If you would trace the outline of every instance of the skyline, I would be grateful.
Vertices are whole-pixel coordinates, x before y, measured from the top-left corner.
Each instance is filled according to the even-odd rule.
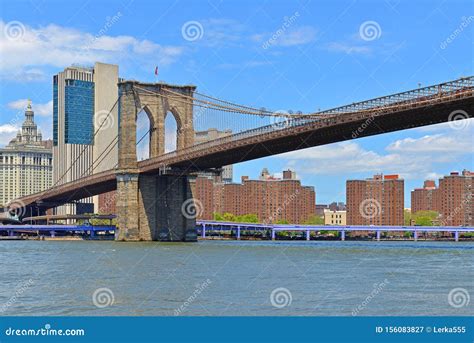
[[[243,9],[234,2],[180,6],[165,4],[156,5],[162,10],[146,11],[147,4],[132,2],[93,4],[71,2],[67,4],[59,4],[47,12],[37,3],[2,3],[1,39],[0,46],[6,54],[0,69],[1,86],[0,145],[5,145],[16,133],[17,126],[21,124],[25,98],[32,98],[36,117],[46,139],[51,138],[52,116],[52,76],[71,63],[91,64],[96,61],[119,64],[121,77],[143,81],[196,84],[201,92],[251,106],[307,112],[324,109],[418,87],[418,81],[424,86],[472,74],[472,64],[465,52],[473,26],[462,3],[446,4],[436,2],[432,11],[426,11],[422,5],[405,2],[380,4],[347,2],[337,4],[322,16],[311,2],[293,3],[294,10],[281,2],[256,6],[249,3]],[[420,187],[425,179],[438,179],[452,171],[473,170],[473,128],[472,119],[461,127],[444,124],[392,133],[323,146],[237,164],[234,168],[234,181],[238,181],[242,175],[257,175],[264,166],[273,172],[289,168],[295,169],[304,184],[315,185],[318,204],[345,200],[345,180],[369,177],[376,173],[399,174],[404,178],[408,190]],[[24,26],[22,45],[5,37],[5,24],[17,21]],[[187,40],[182,29],[187,22],[198,22],[202,29],[195,40]],[[374,37],[364,40],[360,32],[362,24],[373,21],[380,26]],[[446,41],[463,23],[467,25],[450,41]],[[410,205],[410,192],[405,193],[405,208]],[[277,34],[286,21],[289,25],[282,34]],[[19,111],[20,119],[11,128],[11,120],[17,117]],[[157,18],[153,14],[158,12],[167,14]],[[158,78],[154,74],[156,64],[159,68]],[[19,57],[19,52],[32,51]],[[248,12],[258,14],[245,17]]]

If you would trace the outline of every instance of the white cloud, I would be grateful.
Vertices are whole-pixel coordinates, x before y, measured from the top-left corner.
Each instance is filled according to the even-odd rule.
[[[52,115],[53,107],[53,102],[52,100],[47,103],[42,104],[40,103],[32,103],[32,108],[35,114],[35,115],[44,116],[48,116]],[[28,99],[18,99],[18,100],[8,103],[7,107],[14,109],[23,111],[24,110],[25,110],[28,103]]]
[[[463,153],[474,152],[474,145],[472,144],[472,140],[466,138],[462,139],[457,135],[447,136],[443,134],[438,134],[434,135],[427,135],[423,137],[415,139],[413,138],[407,138],[395,141],[389,145],[386,149],[388,151],[402,153],[433,153],[437,152],[442,153]]]
[[[286,47],[301,45],[307,44],[314,41],[316,38],[317,30],[312,27],[308,26],[302,26],[302,27],[291,29],[282,34],[276,41],[275,45]]]
[[[426,180],[437,180],[443,177],[444,175],[440,173],[432,172],[431,172],[427,174],[426,175],[424,178]]]
[[[17,132],[19,128],[13,125],[9,124],[2,124],[4,125],[0,125],[0,134],[4,134],[6,133],[8,134],[15,133]]]
[[[223,63],[216,66],[216,68],[221,69],[233,69],[252,68],[256,68],[271,65],[275,62],[269,61],[250,60],[245,62],[239,63]]]
[[[328,51],[337,52],[341,52],[347,54],[370,54],[372,51],[369,47],[360,45],[352,45],[344,43],[334,42],[330,43],[326,46],[326,47]]]
[[[11,124],[3,124],[1,125],[0,126],[0,147],[1,147],[9,143],[12,138],[14,138],[15,134],[19,131],[19,127],[16,126]]]
[[[235,20],[223,18],[219,19],[213,18],[202,20],[199,21],[203,29],[202,34],[202,38],[192,42],[195,45],[202,45],[208,47],[237,46],[242,44],[241,41],[246,36],[248,28],[247,26]]]
[[[183,51],[182,47],[172,46],[163,46],[148,40],[140,40],[131,36],[120,36],[96,35],[71,28],[51,24],[44,27],[35,28],[25,25],[21,37],[14,39],[9,39],[5,27],[6,23],[0,20],[0,49],[2,56],[0,64],[0,78],[12,80],[24,77],[31,79],[41,79],[45,77],[41,68],[46,66],[63,67],[76,63],[81,64],[92,64],[97,61],[113,63],[118,63],[124,60],[133,60],[140,65],[142,60],[147,60],[146,57],[153,56],[155,63],[166,64],[174,62]]]

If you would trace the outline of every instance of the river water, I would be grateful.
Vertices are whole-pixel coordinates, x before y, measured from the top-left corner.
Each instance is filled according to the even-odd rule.
[[[228,241],[201,241],[197,243],[132,243],[97,241],[0,241],[0,315],[227,315],[327,315],[331,316],[372,315],[470,315],[474,313],[474,259],[474,244],[464,242],[314,242]]]

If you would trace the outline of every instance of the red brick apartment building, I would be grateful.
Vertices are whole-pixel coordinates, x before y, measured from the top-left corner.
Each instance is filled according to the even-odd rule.
[[[441,201],[439,189],[436,186],[435,181],[431,180],[425,180],[423,188],[417,188],[411,191],[411,212],[415,213],[419,211],[435,211],[440,212],[441,205]]]
[[[439,187],[437,188],[434,181],[429,180],[424,182],[424,187],[413,190],[411,194],[411,204],[412,214],[422,210],[429,210],[439,212],[440,216],[440,225],[451,226],[474,226],[474,216],[473,183],[474,173],[464,169],[461,174],[458,172],[453,172],[439,180]]]
[[[363,180],[347,180],[346,187],[347,225],[404,225],[404,180],[400,179],[398,175],[386,175],[378,174],[373,177]]]
[[[473,183],[474,173],[467,170],[465,170],[460,174],[457,172],[452,172],[447,176],[439,180],[440,204],[440,221],[441,225],[449,225],[458,226],[462,225],[469,226],[474,226],[474,214]]]
[[[283,177],[279,178],[269,175],[268,171],[264,168],[258,180],[253,180],[244,175],[240,183],[227,183],[217,182],[211,178],[197,177],[193,186],[194,197],[202,203],[202,212],[198,219],[213,220],[213,213],[230,213],[235,215],[256,214],[261,222],[272,223],[283,219],[291,223],[303,223],[315,214],[315,191],[313,187],[302,186],[300,180],[296,179],[295,173],[289,170],[283,172]]]

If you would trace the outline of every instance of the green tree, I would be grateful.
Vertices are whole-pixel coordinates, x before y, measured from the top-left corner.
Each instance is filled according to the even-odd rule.
[[[409,226],[411,222],[412,216],[412,214],[410,210],[405,209],[404,212],[404,224],[405,226]]]
[[[433,226],[433,221],[437,219],[439,215],[439,213],[435,211],[419,211],[414,214],[412,214],[412,217],[415,222],[415,225],[422,226]]]
[[[224,218],[222,214],[218,213],[213,213],[213,219],[216,221],[224,221]]]
[[[315,216],[310,217],[307,221],[304,222],[304,224],[311,225],[324,225],[324,219],[323,217],[314,215]]]
[[[244,214],[246,215],[238,216],[236,219],[237,222],[250,223],[258,223],[259,221],[259,220],[256,214]]]
[[[234,215],[230,213],[227,212],[223,214],[223,220],[229,222],[235,222],[236,220],[236,219],[235,215]]]
[[[275,220],[274,224],[289,224],[289,223],[288,221],[283,219],[280,219],[276,221]]]

